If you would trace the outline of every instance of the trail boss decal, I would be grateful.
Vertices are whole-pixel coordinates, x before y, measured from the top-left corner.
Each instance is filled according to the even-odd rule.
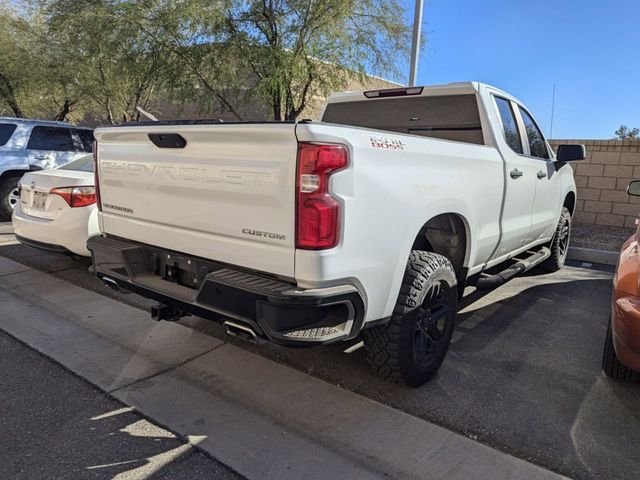
[[[369,137],[372,147],[375,148],[385,149],[392,150],[404,150],[406,146],[402,141],[394,138],[378,136],[370,135]]]

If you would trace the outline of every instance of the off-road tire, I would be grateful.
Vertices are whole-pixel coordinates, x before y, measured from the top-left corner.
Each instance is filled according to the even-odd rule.
[[[559,270],[564,266],[567,256],[569,246],[571,230],[571,224],[572,220],[570,211],[565,207],[563,207],[557,227],[551,242],[548,246],[551,252],[551,256],[540,264],[540,269],[549,272],[554,272]]]
[[[6,177],[0,180],[0,221],[10,221],[13,210],[13,207],[10,202],[11,193],[15,191],[17,188],[20,177],[18,176],[9,176],[11,177]]]
[[[364,342],[367,361],[374,372],[386,379],[416,387],[421,386],[437,372],[443,361],[449,346],[455,324],[457,301],[456,274],[448,259],[440,255],[423,251],[414,250],[410,254],[398,299],[389,323],[364,330]]]
[[[602,363],[602,369],[607,376],[619,380],[627,382],[640,382],[640,373],[632,370],[620,362],[615,351],[613,342],[611,318],[608,325],[604,347]]]

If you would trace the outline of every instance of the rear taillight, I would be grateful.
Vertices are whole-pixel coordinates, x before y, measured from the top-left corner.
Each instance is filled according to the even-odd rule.
[[[95,194],[95,198],[98,210],[102,212],[102,205],[100,195],[99,185],[98,162],[98,146],[96,141],[94,141],[92,150],[93,150],[94,175]]]
[[[300,143],[298,148],[297,185],[297,230],[296,247],[302,249],[318,250],[332,248],[338,244],[341,216],[341,204],[329,193],[329,179],[332,174],[348,165],[348,152],[345,146],[337,144]]]
[[[96,203],[96,194],[94,186],[80,186],[78,187],[71,187],[53,188],[50,192],[50,194],[54,194],[62,197],[70,207],[83,207]]]

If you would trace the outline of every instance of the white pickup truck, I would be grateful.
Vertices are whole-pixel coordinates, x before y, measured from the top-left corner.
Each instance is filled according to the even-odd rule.
[[[330,96],[321,122],[239,123],[200,121],[149,122],[96,129],[96,177],[101,235],[88,241],[97,275],[108,285],[159,301],[151,311],[155,319],[173,320],[191,314],[223,323],[229,334],[291,346],[312,345],[349,340],[362,335],[370,365],[381,375],[416,387],[434,375],[444,359],[454,326],[458,298],[469,282],[480,288],[495,287],[510,277],[541,263],[552,271],[562,267],[567,253],[572,214],[576,203],[576,189],[569,161],[585,158],[584,145],[560,145],[556,157],[529,112],[515,97],[488,85],[468,82],[438,86],[341,93]],[[501,272],[492,267],[505,263]]]

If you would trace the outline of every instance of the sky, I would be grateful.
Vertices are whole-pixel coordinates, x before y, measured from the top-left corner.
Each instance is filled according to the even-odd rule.
[[[552,139],[606,139],[614,137],[614,133],[621,124],[640,128],[640,60],[637,55],[640,44],[640,0],[424,0],[423,33],[428,40],[421,53],[416,84],[424,85],[473,80],[489,83],[516,96],[530,109],[546,135],[550,134],[553,87],[556,91]],[[412,0],[400,0],[405,2],[412,23],[414,4]]]

